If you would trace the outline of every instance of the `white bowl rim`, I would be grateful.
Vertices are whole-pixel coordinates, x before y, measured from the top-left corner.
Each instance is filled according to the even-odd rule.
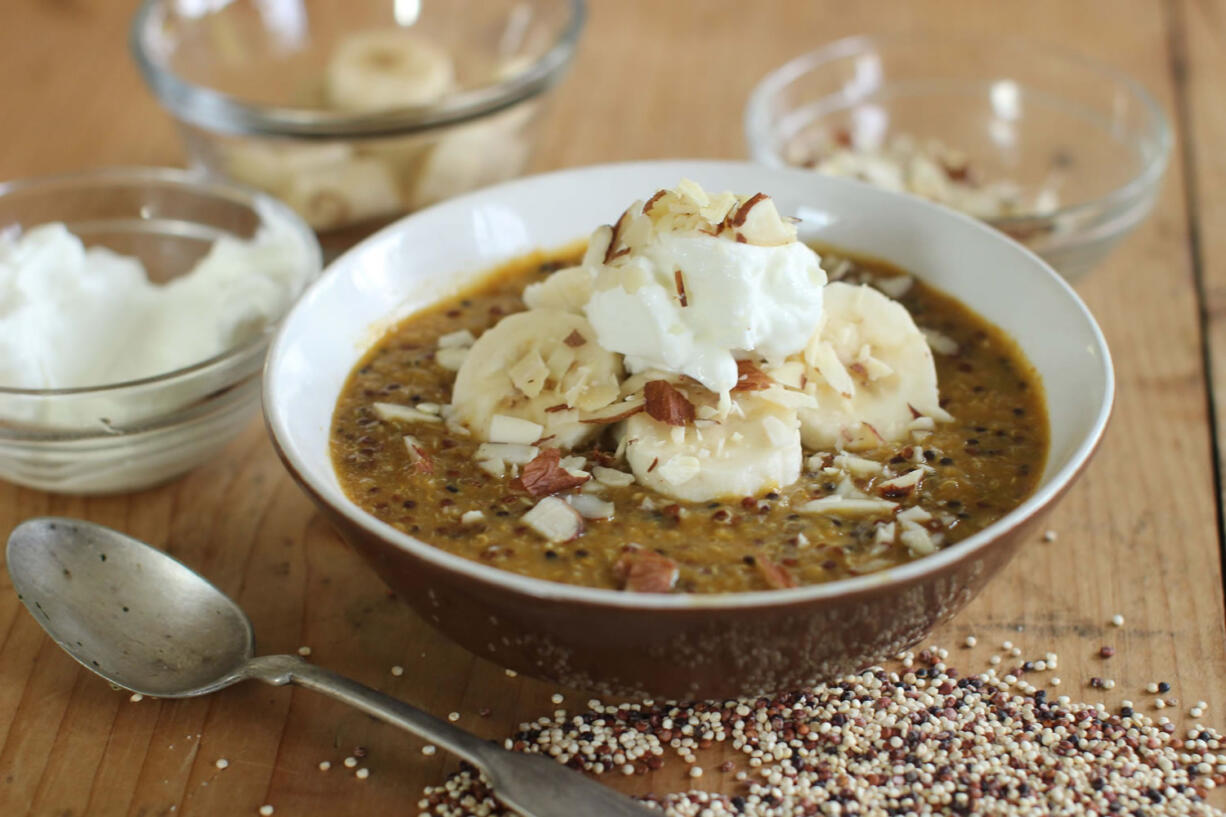
[[[319,278],[314,281],[279,328],[266,360],[264,375],[264,413],[272,441],[294,474],[305,483],[308,490],[361,530],[439,568],[543,602],[577,603],[634,610],[721,610],[798,605],[874,591],[888,585],[903,584],[933,576],[1020,527],[1058,498],[1087,463],[1105,432],[1114,402],[1115,378],[1108,345],[1096,321],[1075,290],[1038,255],[983,222],[949,208],[911,196],[904,196],[914,207],[934,209],[1011,246],[1049,276],[1075,306],[1093,336],[1095,357],[1101,364],[1105,392],[1092,424],[1065,464],[1019,506],[979,532],[944,549],[896,567],[865,575],[788,589],[704,594],[660,594],[636,593],[555,582],[514,573],[461,557],[404,533],[360,508],[340,490],[321,483],[294,448],[284,442],[288,437],[278,399],[277,365],[288,345],[287,333],[294,312],[311,301],[312,291],[351,266],[346,260],[385,240],[410,220],[427,218],[439,208],[478,203],[492,192],[506,193],[570,175],[577,177],[669,167],[674,178],[692,178],[723,169],[762,167],[746,161],[667,159],[582,166],[519,178],[456,197],[404,217],[370,236],[333,261]],[[858,181],[832,177],[829,183],[873,190],[875,195],[898,196]],[[804,169],[778,168],[770,172],[808,174]]]

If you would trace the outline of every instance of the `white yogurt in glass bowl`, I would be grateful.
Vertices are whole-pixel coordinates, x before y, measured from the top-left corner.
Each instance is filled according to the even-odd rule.
[[[271,330],[322,266],[316,237],[294,213],[276,200],[232,186],[207,183],[179,170],[134,168],[97,170],[75,175],[15,182],[0,186],[0,478],[44,490],[72,493],[103,493],[133,490],[163,482],[207,460],[250,421],[259,406],[259,375]]]

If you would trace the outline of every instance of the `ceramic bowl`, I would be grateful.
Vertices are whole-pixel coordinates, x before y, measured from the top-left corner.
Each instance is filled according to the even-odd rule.
[[[1081,472],[1104,431],[1114,394],[1109,350],[1090,313],[1065,281],[1038,257],[983,223],[911,197],[888,193],[857,182],[734,162],[670,161],[589,167],[523,179],[468,195],[415,214],[379,232],[336,261],[295,307],[274,341],[265,374],[265,413],[272,437],[287,467],[340,532],[423,618],[481,657],[527,674],[603,694],[709,697],[744,695],[814,683],[874,663],[916,643],[963,607],[1030,537],[1041,519]],[[442,299],[498,263],[535,249],[561,247],[616,219],[627,204],[686,177],[711,190],[762,191],[774,196],[781,212],[799,216],[802,237],[894,262],[959,298],[1015,338],[1043,379],[1051,425],[1051,452],[1039,487],[1021,506],[980,533],[926,558],[872,575],[786,590],[716,595],[649,595],[565,585],[517,575],[458,557],[408,536],[361,510],[342,493],[329,456],[328,434],[335,401],[355,362],[396,320]]]

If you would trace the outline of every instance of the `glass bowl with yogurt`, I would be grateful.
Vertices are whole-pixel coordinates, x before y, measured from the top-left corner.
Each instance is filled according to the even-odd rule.
[[[351,0],[347,2],[272,3],[250,0],[205,4],[144,0],[134,18],[130,37],[133,57],[148,87],[177,122],[191,163],[217,177],[234,179],[270,192],[292,205],[316,230],[329,232],[360,224],[359,230],[460,193],[520,175],[530,158],[544,102],[570,65],[585,18],[584,0]]]
[[[184,171],[152,168],[111,168],[0,184],[0,478],[29,487],[62,493],[93,494],[135,490],[167,481],[206,461],[249,423],[259,408],[259,377],[272,330],[321,267],[321,250],[310,228],[289,207],[265,195],[231,185],[210,183]]]
[[[1092,270],[1151,211],[1172,147],[1172,131],[1160,106],[1136,80],[1110,66],[1042,44],[1007,38],[972,38],[933,32],[920,37],[913,33],[847,37],[793,58],[763,78],[750,95],[745,111],[744,128],[751,158],[772,167],[796,166],[853,178],[896,192],[915,194],[982,219],[1034,250],[1068,279],[1075,280]]]

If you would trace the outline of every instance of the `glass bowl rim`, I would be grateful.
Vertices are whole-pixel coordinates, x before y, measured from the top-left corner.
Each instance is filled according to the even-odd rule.
[[[311,272],[306,285],[322,273],[322,252],[315,234],[295,212],[282,202],[253,188],[206,178],[186,170],[166,167],[109,166],[87,170],[23,178],[0,182],[0,199],[10,194],[44,187],[73,186],[83,183],[152,183],[174,188],[184,188],[243,206],[255,215],[261,226],[268,224],[273,218],[283,220],[297,235],[298,240],[307,251]],[[0,386],[0,397],[39,398],[91,395],[102,396],[155,385],[168,384],[213,372],[254,353],[268,344],[285,315],[281,315],[251,340],[200,361],[165,372],[131,380],[80,387],[44,389],[19,388]]]
[[[921,37],[914,33],[893,32],[889,33],[851,35],[831,41],[789,59],[763,76],[750,92],[743,114],[743,127],[751,158],[769,166],[790,166],[769,145],[768,103],[782,88],[800,77],[824,67],[833,61],[872,49],[887,49],[900,45],[925,48],[954,44],[1038,52],[1109,81],[1129,95],[1146,113],[1143,139],[1152,143],[1153,151],[1138,173],[1101,196],[1062,206],[1044,213],[1030,212],[983,219],[986,223],[999,227],[1012,227],[1050,221],[1105,209],[1111,210],[1141,196],[1145,190],[1157,184],[1165,170],[1174,146],[1174,134],[1166,113],[1149,91],[1132,76],[1108,63],[1049,43],[1022,37],[1008,36],[988,40],[971,35],[930,32]],[[893,83],[887,76],[882,87]]]
[[[472,121],[540,95],[558,83],[573,57],[587,16],[586,0],[565,0],[570,14],[557,40],[534,63],[503,81],[448,96],[441,104],[398,108],[362,113],[332,112],[317,108],[297,108],[253,103],[180,77],[156,60],[150,51],[145,34],[153,15],[166,5],[167,0],[142,0],[129,29],[129,50],[143,78],[160,102],[176,117],[211,132],[272,137],[304,137],[318,139],[336,139],[404,135]]]

